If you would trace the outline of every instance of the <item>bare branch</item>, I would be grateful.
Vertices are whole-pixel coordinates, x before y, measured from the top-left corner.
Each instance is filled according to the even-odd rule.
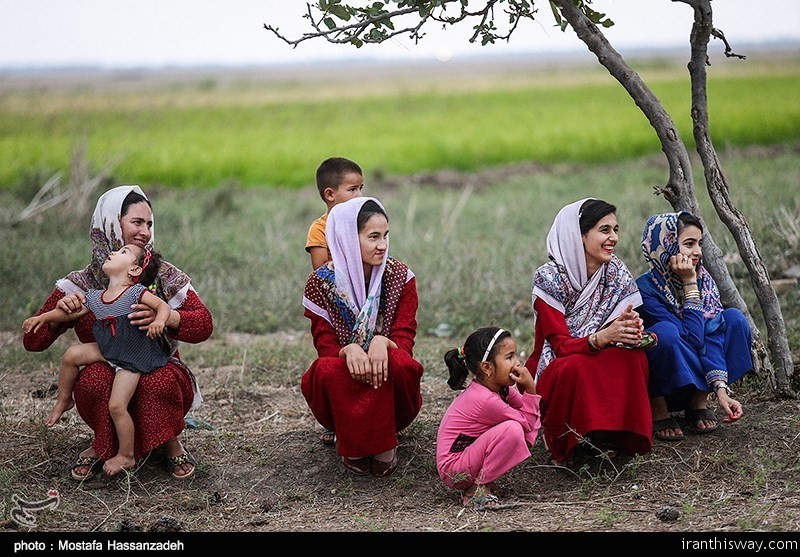
[[[733,52],[729,44],[722,31],[718,29],[712,27],[711,32],[712,36],[723,41],[725,45],[725,51],[724,53],[726,57],[733,57],[745,60],[746,56],[737,54]]]

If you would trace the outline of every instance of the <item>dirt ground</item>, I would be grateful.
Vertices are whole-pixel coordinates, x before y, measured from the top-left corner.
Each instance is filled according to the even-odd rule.
[[[102,476],[78,484],[67,473],[78,452],[89,444],[90,432],[73,410],[49,430],[40,423],[55,396],[40,372],[17,374],[12,382],[7,374],[1,384],[0,438],[3,532],[580,532],[800,532],[800,402],[737,392],[747,411],[743,419],[708,435],[688,435],[682,442],[655,442],[652,453],[625,461],[592,456],[577,459],[573,468],[553,467],[539,440],[530,458],[497,482],[505,509],[479,512],[463,509],[459,494],[445,487],[435,472],[435,439],[438,422],[454,395],[442,378],[426,374],[422,385],[424,401],[420,416],[400,440],[398,471],[389,478],[357,477],[342,469],[334,449],[319,442],[320,430],[296,386],[253,385],[241,380],[240,365],[194,371],[203,378],[204,404],[189,416],[191,424],[182,436],[184,444],[200,462],[193,478],[181,482],[168,477],[161,455],[150,455],[131,475],[113,479]],[[59,506],[32,511],[33,524],[25,527],[11,517],[15,501],[46,501],[49,488],[59,491]]]

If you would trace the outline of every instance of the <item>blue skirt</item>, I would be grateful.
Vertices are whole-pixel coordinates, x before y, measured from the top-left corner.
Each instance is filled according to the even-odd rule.
[[[705,334],[706,343],[701,351],[695,349],[682,339],[676,326],[671,322],[662,321],[647,329],[657,335],[658,343],[647,351],[649,370],[648,388],[651,397],[665,396],[669,411],[677,411],[685,409],[694,390],[711,391],[706,381],[706,372],[714,369],[728,371],[728,383],[732,384],[753,368],[750,352],[751,342],[751,330],[745,317],[738,309],[729,308],[707,323]]]

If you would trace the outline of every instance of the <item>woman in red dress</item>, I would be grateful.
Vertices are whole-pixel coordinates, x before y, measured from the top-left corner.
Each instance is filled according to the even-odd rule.
[[[618,240],[618,227],[615,207],[601,200],[584,199],[566,206],[558,213],[547,237],[547,248],[550,261],[537,269],[534,275],[532,293],[535,334],[535,347],[525,366],[537,377],[537,392],[542,396],[541,405],[544,442],[557,463],[569,463],[578,444],[585,441],[593,447],[633,455],[649,453],[652,442],[652,425],[647,387],[648,367],[645,353],[638,347],[642,344],[643,323],[634,309],[642,304],[635,280],[625,265],[613,252]]]
[[[343,202],[331,209],[327,222],[326,235],[333,261],[315,270],[308,278],[304,292],[305,316],[311,320],[311,331],[318,357],[302,377],[301,390],[314,416],[322,426],[335,432],[337,449],[345,469],[357,475],[390,476],[397,468],[397,433],[410,425],[419,412],[422,402],[420,388],[423,366],[412,357],[416,331],[416,314],[418,303],[415,276],[405,264],[388,256],[388,219],[382,205],[374,198],[360,197]]]
[[[172,357],[167,365],[142,377],[128,408],[135,425],[134,457],[138,459],[154,449],[161,447],[171,476],[184,480],[194,474],[196,463],[191,454],[184,449],[178,437],[184,428],[184,418],[189,410],[198,406],[202,400],[192,373],[181,361],[177,350],[178,342],[198,343],[207,339],[213,331],[212,316],[191,285],[190,278],[174,265],[164,261],[154,284],[156,295],[168,302],[172,310],[167,325],[167,332],[172,341]],[[99,198],[93,216],[90,234],[93,250],[91,263],[82,270],[74,271],[56,282],[56,287],[37,314],[59,307],[68,313],[78,309],[85,300],[84,293],[90,289],[104,289],[107,285],[107,279],[102,271],[102,263],[109,253],[128,243],[152,247],[154,236],[153,215],[150,203],[140,188],[134,185],[114,187]],[[97,464],[114,456],[117,451],[117,437],[107,405],[115,372],[108,363],[98,362],[87,366],[81,371],[74,388],[74,398],[77,411],[94,433],[92,444],[80,454],[70,471],[75,480],[87,480],[94,476]],[[93,342],[94,315],[90,313],[79,320],[64,324],[53,324],[24,335],[23,342],[27,351],[43,351],[72,326],[80,342]],[[129,316],[131,323],[144,329],[155,317],[154,311],[139,303]]]

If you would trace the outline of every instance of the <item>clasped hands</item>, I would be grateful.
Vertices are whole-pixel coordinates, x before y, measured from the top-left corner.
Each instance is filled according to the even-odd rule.
[[[367,352],[359,344],[353,343],[347,345],[340,350],[340,356],[344,356],[351,377],[356,380],[371,385],[376,389],[388,380],[388,348],[397,348],[397,344],[383,335],[375,335],[371,340]]]
[[[639,316],[638,312],[635,312],[631,303],[619,316],[606,327],[596,333],[596,343],[600,348],[610,345],[620,346],[624,345],[636,347],[641,344],[644,331],[644,325],[643,321]]]

